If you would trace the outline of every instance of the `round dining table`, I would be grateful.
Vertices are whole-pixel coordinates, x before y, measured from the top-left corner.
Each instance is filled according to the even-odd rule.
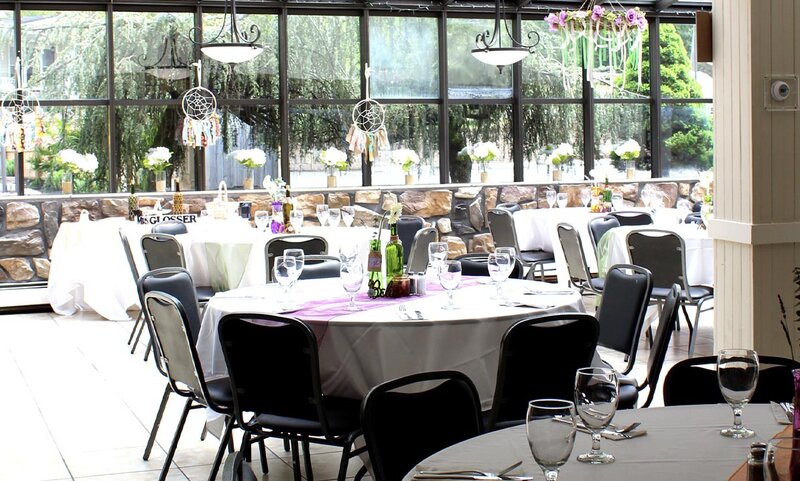
[[[725,481],[746,461],[750,443],[757,441],[765,442],[785,428],[776,421],[768,405],[749,405],[744,408],[743,423],[756,432],[755,437],[747,439],[734,439],[721,436],[719,430],[733,422],[732,409],[727,405],[698,405],[622,410],[616,413],[613,423],[621,427],[636,421],[642,424],[636,430],[646,430],[646,435],[618,441],[602,439],[601,449],[615,456],[616,462],[606,465],[590,465],[576,461],[577,455],[589,451],[591,444],[590,434],[577,432],[572,455],[560,471],[559,481],[606,481],[635,480],[658,481]],[[474,469],[494,473],[521,460],[522,465],[508,474],[543,479],[542,471],[534,461],[527,441],[525,425],[521,425],[478,436],[447,448],[425,459],[404,477],[404,481],[411,481],[415,473],[421,470],[439,470]]]
[[[196,346],[205,376],[214,378],[226,375],[227,371],[217,332],[218,321],[228,313],[283,313],[297,318],[308,324],[317,336],[323,393],[360,400],[373,387],[383,382],[413,373],[450,369],[461,371],[470,377],[477,387],[484,409],[490,408],[495,385],[500,346],[503,335],[512,324],[529,317],[562,312],[585,312],[578,292],[562,290],[551,284],[509,279],[502,289],[516,306],[503,306],[494,298],[495,287],[485,283],[490,278],[464,276],[454,295],[458,310],[443,310],[447,297],[433,277],[427,279],[427,295],[421,296],[369,299],[364,288],[356,295],[356,302],[363,310],[355,312],[347,311],[348,300],[338,278],[300,280],[287,299],[278,285],[254,286],[217,294],[206,305]]]

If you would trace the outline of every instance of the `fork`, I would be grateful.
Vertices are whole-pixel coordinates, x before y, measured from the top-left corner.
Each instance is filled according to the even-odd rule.
[[[473,475],[494,478],[503,478],[508,473],[522,465],[522,461],[519,461],[505,468],[496,474],[477,470],[452,470],[448,471],[432,470],[421,470],[415,473],[421,475],[439,475],[443,476],[448,475]]]
[[[413,320],[413,319],[411,315],[407,310],[405,304],[400,304],[398,307],[399,313],[402,317],[403,316],[408,320]]]

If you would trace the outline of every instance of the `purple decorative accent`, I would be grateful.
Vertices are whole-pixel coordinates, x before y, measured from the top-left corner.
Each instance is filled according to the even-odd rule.
[[[559,25],[565,28],[568,15],[567,11],[562,10],[559,14]]]
[[[638,16],[635,10],[633,9],[629,9],[626,13],[626,19],[629,24],[634,25],[638,25]]]
[[[594,21],[598,21],[603,15],[605,11],[605,10],[602,6],[598,5],[597,5],[593,7],[591,18]]]
[[[558,18],[554,13],[550,13],[545,19],[549,25],[550,29],[550,31],[558,31],[558,22],[559,22]]]

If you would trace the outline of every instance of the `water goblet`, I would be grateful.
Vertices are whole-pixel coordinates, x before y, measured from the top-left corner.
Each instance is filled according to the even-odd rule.
[[[254,220],[257,230],[264,232],[270,223],[270,214],[268,211],[260,210],[255,212]]]
[[[547,190],[546,193],[546,200],[548,204],[551,209],[553,208],[556,202],[556,192],[553,190]]]
[[[528,442],[534,459],[543,471],[546,481],[557,481],[559,468],[565,464],[572,452],[576,435],[575,406],[571,401],[555,399],[537,399],[529,402],[526,418],[526,430]],[[561,422],[553,422],[557,418]]]
[[[569,199],[569,195],[566,193],[558,193],[557,196],[557,204],[560,208],[564,208],[568,205]]]
[[[618,381],[616,373],[612,369],[604,368],[588,367],[578,369],[576,373],[575,390],[575,403],[576,411],[587,428],[591,431],[592,439],[592,444],[590,452],[578,456],[578,461],[593,464],[609,464],[615,461],[614,455],[602,452],[600,448],[601,432],[609,425],[615,414],[618,401]]]
[[[329,208],[329,218],[328,222],[329,226],[334,227],[338,227],[341,217],[341,213],[340,209],[336,208]]]
[[[584,207],[587,208],[591,200],[591,190],[588,188],[583,188],[580,192],[580,200]]]
[[[508,254],[510,261],[512,271],[516,262],[517,256],[516,249],[513,247],[495,247],[495,253],[502,254]]]
[[[487,266],[490,277],[496,288],[496,298],[499,300],[500,304],[504,304],[505,300],[502,290],[502,284],[509,276],[513,268],[513,265],[508,255],[509,254],[495,252],[488,255],[487,262]]]
[[[428,246],[429,264],[437,274],[443,266],[448,254],[448,244],[445,242],[431,242]]]
[[[325,226],[328,220],[329,216],[329,208],[327,204],[320,204],[316,206],[316,215],[320,223],[320,226]]]
[[[748,438],[754,436],[755,432],[743,426],[742,421],[742,415],[743,407],[749,402],[756,388],[759,372],[759,361],[756,351],[747,349],[723,349],[718,353],[717,364],[717,375],[720,388],[723,397],[732,408],[734,417],[733,426],[721,430],[720,434],[727,437],[738,438]]]
[[[301,275],[304,267],[304,250],[297,248],[291,248],[283,250],[283,256],[288,257],[293,257],[295,260],[295,269],[294,280],[291,282],[293,287]]]
[[[622,193],[613,193],[611,199],[612,206],[615,211],[617,211],[621,210],[624,205]]]
[[[340,208],[342,220],[346,227],[350,227],[354,221],[355,213],[355,208],[352,206],[345,206]]]
[[[644,207],[650,207],[652,200],[652,191],[648,184],[642,191],[640,197]]]
[[[338,251],[341,264],[358,262],[362,247],[359,242],[348,242],[340,245]]]
[[[290,286],[295,278],[296,269],[294,257],[276,256],[273,268],[273,276],[277,283],[282,287],[283,295],[280,303],[285,304],[288,298]]]
[[[441,308],[447,310],[454,310],[460,308],[454,303],[453,294],[453,290],[456,289],[460,281],[462,268],[460,261],[454,260],[446,260],[439,271],[439,279],[442,286],[447,292],[448,302]]]
[[[300,232],[304,222],[304,213],[300,210],[293,209],[290,215],[290,220],[291,224],[296,232]]]
[[[364,269],[362,263],[355,261],[350,262],[344,262],[340,264],[340,279],[343,287],[349,296],[349,303],[347,309],[349,311],[358,311],[362,309],[355,304],[355,295],[360,289],[363,283],[364,277]]]

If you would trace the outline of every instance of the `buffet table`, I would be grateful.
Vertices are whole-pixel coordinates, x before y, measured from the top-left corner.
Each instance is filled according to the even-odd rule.
[[[373,300],[367,298],[365,289],[358,294],[356,301],[365,310],[353,313],[345,310],[346,297],[338,278],[300,281],[292,295],[292,308],[281,307],[276,300],[281,298],[280,287],[273,285],[240,289],[219,294],[210,300],[205,310],[197,345],[204,372],[208,377],[221,377],[227,372],[217,333],[218,322],[225,314],[251,312],[260,313],[285,312],[306,322],[318,337],[323,392],[327,394],[360,399],[373,387],[382,382],[409,374],[434,370],[455,369],[468,375],[476,385],[484,408],[490,408],[494,389],[501,339],[506,330],[517,321],[533,316],[561,312],[584,312],[580,297],[577,293],[569,294],[538,295],[524,294],[532,289],[553,289],[554,285],[520,280],[509,280],[505,289],[511,298],[528,304],[517,307],[505,307],[488,298],[494,294],[494,286],[481,284],[486,278],[464,278],[455,293],[455,301],[462,308],[450,311],[440,309],[446,298],[441,290],[436,291],[433,278],[428,281],[428,296]],[[410,316],[403,315],[398,306],[403,304]]]

